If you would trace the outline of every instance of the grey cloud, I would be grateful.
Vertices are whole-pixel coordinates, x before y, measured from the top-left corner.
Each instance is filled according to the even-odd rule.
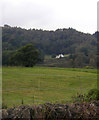
[[[49,21],[50,23],[49,19],[51,20],[53,12],[52,13],[52,9],[48,8],[48,5],[47,7],[45,6],[38,5],[34,3],[30,3],[32,4],[25,2],[27,3],[23,3],[22,5],[22,3],[18,5],[8,4],[8,5],[6,4],[4,8],[3,23],[8,23],[12,25],[25,26],[23,25],[31,24],[35,26],[36,25],[40,25],[47,24]]]

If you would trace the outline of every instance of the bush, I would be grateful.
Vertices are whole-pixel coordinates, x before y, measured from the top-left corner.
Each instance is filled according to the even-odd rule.
[[[88,69],[94,69],[94,67],[92,66],[86,66],[83,68]]]
[[[6,106],[8,105],[3,102],[2,105],[2,109],[7,109],[8,107]]]
[[[73,102],[82,102],[86,101],[86,95],[85,94],[81,94],[77,93],[78,94],[72,97]]]
[[[91,89],[88,93],[86,97],[90,100],[99,100],[99,90],[97,89]]]
[[[89,90],[90,91],[86,94],[77,94],[77,95],[72,97],[73,101],[76,102],[81,102],[88,101],[99,100],[99,90],[97,89],[93,89]]]

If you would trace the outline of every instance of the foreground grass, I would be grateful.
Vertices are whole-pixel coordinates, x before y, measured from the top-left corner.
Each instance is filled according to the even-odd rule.
[[[70,101],[72,96],[76,95],[78,93],[84,93],[89,91],[89,89],[96,88],[97,86],[97,70],[95,69],[81,69],[73,68],[61,68],[43,67],[35,67],[31,68],[17,67],[3,67],[2,72],[3,70],[3,76],[2,74],[3,80],[3,101],[8,107],[15,106],[21,104],[38,104],[48,102],[55,102]]]

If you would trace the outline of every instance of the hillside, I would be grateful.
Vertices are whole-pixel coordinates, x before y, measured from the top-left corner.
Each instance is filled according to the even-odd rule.
[[[84,57],[89,56],[89,61],[86,62],[89,62],[90,60],[90,56],[95,59],[96,57],[97,44],[96,35],[86,34],[78,31],[72,28],[66,29],[58,29],[55,31],[48,31],[44,30],[28,29],[28,30],[16,27],[11,27],[7,25],[6,25],[2,28],[3,30],[3,64],[8,64],[7,61],[8,62],[7,58],[18,49],[23,46],[30,43],[34,44],[36,48],[40,50],[41,51],[43,55],[57,55],[61,53],[64,54],[72,54],[77,56],[79,54],[83,55]],[[6,61],[5,60],[6,58]]]

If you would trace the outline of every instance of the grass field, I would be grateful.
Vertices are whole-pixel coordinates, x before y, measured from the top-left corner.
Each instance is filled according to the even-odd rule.
[[[45,67],[35,67],[31,68],[17,67],[3,67],[2,72],[3,70],[3,74],[2,76],[3,80],[2,84],[3,90],[3,102],[9,107],[19,105],[23,103],[26,104],[37,104],[49,102],[57,102],[70,101],[72,96],[76,95],[78,93],[83,93],[88,92],[89,89],[96,88],[97,86],[97,70],[95,69],[91,69],[67,68],[63,68]]]

